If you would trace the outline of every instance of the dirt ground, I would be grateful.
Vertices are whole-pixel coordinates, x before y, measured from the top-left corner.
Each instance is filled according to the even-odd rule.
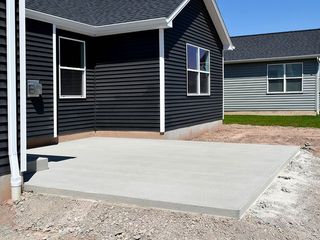
[[[255,239],[320,239],[320,159],[316,156],[320,156],[320,129],[302,129],[278,127],[260,127],[233,125],[228,125],[216,132],[208,132],[194,140],[227,142],[280,144],[299,145],[304,148],[301,152],[280,174],[266,191],[248,211],[244,217],[240,220],[212,216],[201,214],[182,213],[156,209],[146,209],[134,206],[124,205],[113,205],[105,202],[84,200],[29,193],[25,193],[21,201],[14,203],[8,202],[0,205],[0,239],[107,239],[118,240],[122,239],[143,240],[151,239],[158,240],[187,240]]]

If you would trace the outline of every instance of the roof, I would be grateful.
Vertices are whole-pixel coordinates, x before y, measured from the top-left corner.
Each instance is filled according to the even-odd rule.
[[[191,0],[26,0],[26,16],[29,18],[54,24],[58,27],[63,29],[80,33],[92,36],[99,36],[123,33],[173,27],[172,23],[175,18]],[[204,1],[210,15],[220,37],[226,49],[232,49],[232,43],[218,8],[216,4],[215,0],[192,0],[195,1]]]
[[[320,29],[311,29],[313,30],[308,30],[284,32],[264,34],[233,37],[231,39],[235,47],[234,51],[225,52],[225,63],[247,62],[251,62],[269,60],[275,59],[302,58],[315,57],[320,56]]]
[[[26,8],[48,14],[94,26],[98,26],[137,21],[159,18],[168,17],[175,11],[184,0],[107,0],[26,0]]]

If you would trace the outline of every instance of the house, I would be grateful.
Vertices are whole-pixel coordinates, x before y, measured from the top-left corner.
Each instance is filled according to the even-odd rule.
[[[221,124],[223,116],[223,50],[233,50],[233,46],[215,1],[210,0],[51,0],[1,0],[1,27],[9,26],[4,12],[7,5],[19,2],[19,36],[20,66],[20,79],[2,73],[4,90],[6,81],[19,83],[20,97],[15,107],[20,107],[15,111],[6,111],[16,116],[20,113],[19,119],[20,133],[17,145],[21,146],[18,173],[26,170],[26,143],[29,147],[56,143],[61,140],[93,135],[108,136],[131,136],[178,139],[190,137],[204,130]],[[1,161],[0,170],[9,165],[8,149],[1,146]],[[10,143],[11,139],[6,130],[1,136],[1,141]],[[1,125],[9,125],[5,114],[1,119]],[[8,107],[3,103],[2,108]]]
[[[211,0],[150,0],[146,1],[136,0],[107,1],[67,0],[26,0],[27,80],[39,80],[42,85],[43,92],[40,97],[28,98],[27,129],[29,146],[53,142],[75,134],[80,136],[93,133],[110,136],[117,134],[124,136],[134,135],[148,137],[158,137],[162,135],[167,138],[183,138],[204,128],[215,126],[222,121],[222,53],[224,49],[232,49],[232,44],[215,2]]]
[[[319,114],[319,75],[320,39],[320,29],[296,31],[246,36],[234,37],[232,39],[236,49],[225,53],[225,110],[226,114],[297,114],[310,115]]]

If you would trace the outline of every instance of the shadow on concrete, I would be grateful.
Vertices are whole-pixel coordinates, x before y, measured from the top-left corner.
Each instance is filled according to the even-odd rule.
[[[30,162],[36,161],[37,159],[42,158],[47,158],[48,160],[48,162],[58,162],[71,160],[76,158],[77,157],[65,156],[61,156],[49,155],[31,154],[27,154],[27,161]],[[27,182],[31,179],[36,172],[28,172],[24,173],[24,181]]]
[[[62,156],[48,155],[32,154],[27,154],[27,160],[28,162],[37,160],[39,158],[47,158],[48,160],[48,162],[57,162],[69,160],[75,159],[77,157],[66,156]]]

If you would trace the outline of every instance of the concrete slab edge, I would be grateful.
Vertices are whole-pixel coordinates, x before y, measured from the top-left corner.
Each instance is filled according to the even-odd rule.
[[[101,201],[105,201],[109,203],[118,204],[127,204],[137,206],[144,208],[152,208],[168,210],[180,212],[188,212],[204,214],[213,215],[223,217],[227,217],[239,219],[240,217],[240,210],[226,209],[214,208],[203,206],[199,206],[168,202],[149,200],[145,199],[141,199],[119,196],[86,192],[82,192],[78,191],[61,189],[42,187],[25,184],[24,191],[31,192],[52,195],[70,197],[80,199],[94,200]]]
[[[297,151],[290,156],[285,162],[276,169],[272,175],[264,185],[258,188],[252,198],[247,204],[240,208],[239,215],[239,219],[241,219],[245,214],[248,209],[255,203],[259,200],[259,199],[272,184],[282,170],[288,165],[290,161],[298,156],[301,152],[300,148],[298,147],[297,146]]]

